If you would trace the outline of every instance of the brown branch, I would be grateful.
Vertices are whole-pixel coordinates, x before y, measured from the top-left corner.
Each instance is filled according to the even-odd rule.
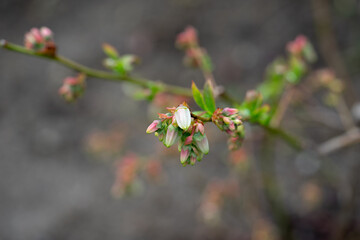
[[[341,149],[345,147],[359,143],[360,143],[360,129],[356,127],[349,130],[343,134],[339,136],[333,138],[325,142],[319,146],[317,150],[320,155],[327,155],[331,153]]]

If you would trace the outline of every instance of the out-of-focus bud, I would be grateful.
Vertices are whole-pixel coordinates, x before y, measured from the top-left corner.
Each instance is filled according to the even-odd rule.
[[[168,147],[172,146],[175,142],[177,138],[178,135],[176,129],[173,125],[169,125],[169,127],[168,127],[165,139],[164,145],[167,147]]]
[[[184,59],[184,63],[185,65],[190,67],[197,68],[201,66],[202,65],[202,61],[204,54],[203,50],[200,48],[190,48],[186,50],[186,54]]]
[[[223,119],[224,123],[229,124],[231,123],[230,119],[227,117],[223,117]]]
[[[175,113],[175,118],[177,123],[180,128],[186,131],[190,126],[191,124],[191,116],[189,108],[182,104],[176,108]]]
[[[176,46],[180,48],[186,48],[196,46],[198,43],[197,32],[195,28],[191,26],[188,26],[185,30],[178,35],[176,41]]]
[[[139,167],[139,163],[138,158],[136,155],[132,154],[128,154],[118,161],[116,165],[116,178],[114,183],[111,189],[112,194],[117,197],[121,197],[125,194],[131,193],[134,189],[133,190],[134,181],[136,180]]]
[[[287,49],[291,54],[298,55],[302,53],[304,49],[308,42],[307,38],[305,36],[301,35],[300,35],[293,41],[288,43],[287,48]]]
[[[32,28],[29,32],[25,34],[24,43],[25,47],[28,49],[33,50],[37,52],[51,56],[55,56],[56,50],[56,46],[53,40],[53,34],[51,30],[49,28],[45,27],[41,27],[40,29],[36,28]]]
[[[102,46],[104,53],[111,58],[118,58],[119,56],[117,50],[112,46],[110,44],[104,43]]]
[[[85,74],[81,73],[76,77],[69,77],[65,78],[62,86],[59,90],[59,94],[63,96],[66,101],[71,102],[75,101],[77,99],[81,96],[82,96],[85,90]]]
[[[156,160],[151,160],[147,162],[146,167],[146,171],[150,179],[155,180],[159,180],[160,176],[161,178],[162,170],[162,166],[160,161]]]
[[[180,158],[180,162],[183,164],[186,162],[190,154],[190,151],[187,147],[186,149],[184,148],[181,149]]]
[[[246,94],[245,101],[247,102],[251,102],[255,100],[256,100],[261,97],[261,95],[258,91],[254,90],[250,90],[246,92]]]
[[[196,144],[198,148],[202,153],[207,154],[208,154],[209,150],[209,145],[208,140],[205,134],[204,136],[201,140],[196,142]]]
[[[191,165],[195,165],[195,164],[197,160],[196,156],[191,156],[190,159],[190,163]]]
[[[232,108],[227,108],[229,107],[223,109],[223,113],[226,115],[233,115],[238,113],[238,109]]]
[[[52,40],[53,36],[53,34],[51,30],[49,28],[45,27],[41,27],[40,30],[41,36],[47,41],[48,41]]]
[[[306,60],[311,63],[315,62],[317,58],[316,52],[315,51],[311,43],[305,36],[301,35],[300,35],[293,41],[288,43],[287,48],[288,52],[293,55],[296,56],[303,56],[305,60]]]
[[[158,124],[161,122],[158,120],[154,120],[149,126],[146,131],[146,133],[152,133],[158,130],[159,129]]]

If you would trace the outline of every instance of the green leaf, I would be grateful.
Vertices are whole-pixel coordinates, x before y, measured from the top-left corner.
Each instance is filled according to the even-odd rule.
[[[195,83],[193,81],[192,84],[192,94],[195,101],[200,108],[205,110],[205,106],[203,97],[200,91],[197,87]]]
[[[213,89],[211,83],[208,81],[207,81],[204,86],[203,96],[205,105],[205,109],[208,113],[213,114],[216,109],[215,101],[214,96]]]

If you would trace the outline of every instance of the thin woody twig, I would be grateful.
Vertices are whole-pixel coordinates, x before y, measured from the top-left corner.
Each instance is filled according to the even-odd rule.
[[[317,150],[320,155],[327,155],[338,150],[351,145],[355,144],[360,143],[360,129],[356,127],[349,130],[345,133],[339,136],[333,138],[325,142],[319,146]]]

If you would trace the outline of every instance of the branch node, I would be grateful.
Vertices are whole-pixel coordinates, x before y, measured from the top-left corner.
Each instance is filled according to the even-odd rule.
[[[0,41],[0,45],[1,47],[5,47],[7,43],[8,42],[4,39],[1,39]]]

